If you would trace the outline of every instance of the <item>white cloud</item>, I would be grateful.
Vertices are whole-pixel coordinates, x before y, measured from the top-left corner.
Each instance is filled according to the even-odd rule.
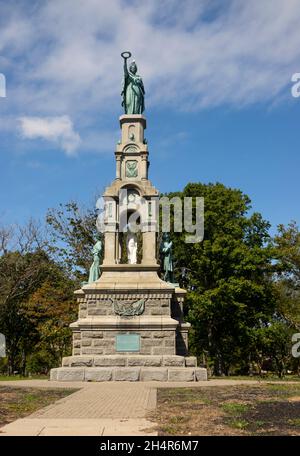
[[[146,109],[159,108],[174,110],[197,110],[225,105],[238,109],[256,103],[264,103],[275,106],[277,100],[290,100],[290,79],[292,74],[300,71],[300,35],[299,31],[300,15],[299,0],[252,0],[247,2],[240,0],[178,0],[96,0],[46,0],[42,2],[32,2],[32,6],[25,0],[6,4],[3,14],[6,20],[0,21],[0,51],[5,61],[9,94],[4,108],[8,114],[44,117],[59,117],[67,113],[80,127],[82,150],[93,141],[88,138],[97,118],[97,126],[107,131],[107,124],[100,122],[113,112],[117,115],[121,113],[120,89],[122,76],[122,62],[120,54],[123,50],[131,50],[144,80],[146,91]]]
[[[81,141],[79,134],[74,131],[72,122],[68,116],[61,116],[59,117],[48,117],[44,118],[38,117],[23,117],[19,118],[21,131],[24,138],[33,139],[44,139],[56,143],[69,155],[73,155],[79,146]]]

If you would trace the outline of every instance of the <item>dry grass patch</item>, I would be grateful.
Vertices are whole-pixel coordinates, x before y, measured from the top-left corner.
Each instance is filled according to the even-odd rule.
[[[300,384],[271,384],[265,383],[260,385],[213,386],[188,388],[163,388],[158,390],[158,406],[156,411],[149,418],[158,423],[157,428],[159,435],[300,435]]]
[[[39,409],[49,405],[54,402],[78,390],[75,389],[47,389],[10,387],[6,386],[0,386],[0,427],[1,427],[17,419],[22,418],[33,413],[34,412]]]

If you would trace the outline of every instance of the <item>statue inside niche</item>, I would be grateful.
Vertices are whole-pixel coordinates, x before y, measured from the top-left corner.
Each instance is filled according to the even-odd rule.
[[[127,236],[127,250],[128,264],[137,264],[137,236],[133,233],[129,232]]]

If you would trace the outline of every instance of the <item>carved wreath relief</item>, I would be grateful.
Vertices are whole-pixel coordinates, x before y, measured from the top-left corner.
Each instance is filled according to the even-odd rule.
[[[140,315],[144,312],[145,306],[145,299],[140,299],[140,300],[132,302],[133,301],[122,302],[112,301],[113,305],[113,309],[115,313],[116,314],[120,316],[136,316]]]

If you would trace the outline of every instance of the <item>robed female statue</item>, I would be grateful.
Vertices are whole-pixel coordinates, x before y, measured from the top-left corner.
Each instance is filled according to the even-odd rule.
[[[98,239],[92,250],[93,258],[93,262],[90,268],[89,275],[88,283],[92,283],[96,281],[100,276],[100,262],[102,250],[102,242],[100,237],[98,237]]]
[[[141,77],[137,73],[137,66],[135,62],[136,61],[132,61],[128,69],[127,64],[127,59],[131,56],[131,52],[124,52],[120,55],[124,58],[124,74],[123,85],[121,95],[123,99],[122,104],[124,108],[126,114],[142,114],[145,108],[144,98],[145,92],[143,82]]]

